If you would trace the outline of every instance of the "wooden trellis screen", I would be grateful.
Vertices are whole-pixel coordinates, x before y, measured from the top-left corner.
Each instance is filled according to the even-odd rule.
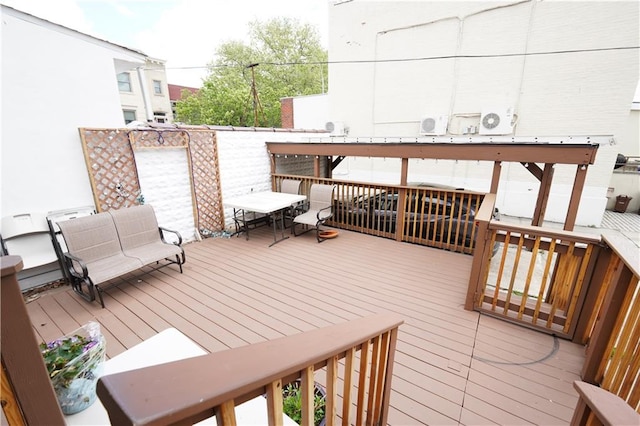
[[[198,230],[203,236],[224,228],[224,217],[221,198],[217,145],[214,130],[172,129],[148,129],[140,130],[118,129],[94,129],[80,128],[80,135],[97,211],[101,212],[140,204],[139,196],[141,192],[137,168],[133,150],[146,149],[181,148],[187,149],[194,210]]]

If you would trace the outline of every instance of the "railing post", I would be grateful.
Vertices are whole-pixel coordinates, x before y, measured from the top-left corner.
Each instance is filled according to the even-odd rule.
[[[6,371],[7,380],[12,388],[19,406],[13,410],[14,415],[20,411],[26,425],[66,424],[59,406],[41,353],[22,296],[17,279],[17,274],[23,267],[22,259],[18,256],[0,256],[1,274],[0,292],[1,350],[2,366]],[[3,388],[3,400],[5,391]]]
[[[399,189],[398,196],[396,219],[395,237],[396,241],[401,242],[403,239],[405,228],[405,219],[407,215],[406,208],[406,204],[407,192],[406,188],[403,187]]]
[[[495,194],[487,194],[484,199],[482,204],[476,215],[474,224],[477,228],[476,233],[476,243],[474,249],[472,265],[464,309],[469,311],[473,310],[476,302],[476,294],[480,286],[480,282],[486,274],[485,273],[492,250],[489,246],[492,240],[488,238],[489,232],[489,225],[495,204]]]
[[[487,236],[489,232],[488,228],[489,222],[482,220],[475,220],[476,232],[476,242],[474,250],[472,263],[464,309],[470,311],[474,310],[477,301],[476,296],[482,278],[485,274],[484,271],[487,266],[487,263],[485,259],[487,251],[487,245],[491,243]]]
[[[502,162],[500,161],[494,161],[494,162],[491,185],[490,190],[489,192],[493,194],[497,194],[500,178],[501,170],[501,166]]]

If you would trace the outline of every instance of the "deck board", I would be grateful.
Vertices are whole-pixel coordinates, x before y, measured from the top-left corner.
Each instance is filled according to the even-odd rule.
[[[84,301],[65,286],[42,294],[26,305],[34,328],[40,340],[52,340],[91,320],[100,322],[107,341],[107,355],[111,357],[169,327],[175,327],[208,351],[213,352],[294,334],[380,312],[391,311],[402,315],[406,321],[399,331],[389,418],[389,424],[562,424],[569,420],[577,399],[571,381],[578,379],[584,356],[584,348],[567,341],[555,341],[552,336],[463,309],[472,260],[471,256],[341,230],[338,238],[318,244],[313,233],[285,240],[269,248],[272,236],[270,228],[251,230],[250,240],[240,237],[210,239],[185,245],[187,260],[182,275],[172,266],[143,275],[132,274],[116,281],[124,284],[105,291],[106,308]]]

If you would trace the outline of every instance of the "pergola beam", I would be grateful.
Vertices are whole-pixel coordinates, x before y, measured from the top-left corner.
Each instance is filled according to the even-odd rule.
[[[331,157],[340,156],[389,158],[440,159],[483,161],[500,161],[530,163],[573,164],[582,165],[588,165],[594,163],[598,145],[584,144],[496,143],[322,143],[309,142],[303,143],[281,142],[267,142],[267,149],[271,155],[294,155],[327,156]]]

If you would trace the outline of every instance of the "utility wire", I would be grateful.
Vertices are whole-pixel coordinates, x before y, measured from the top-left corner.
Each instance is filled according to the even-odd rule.
[[[585,49],[549,51],[543,52],[510,53],[498,54],[468,55],[451,55],[411,58],[382,59],[362,60],[324,61],[296,62],[261,62],[260,65],[286,66],[301,65],[361,64],[376,63],[392,63],[413,62],[448,59],[476,59],[491,58],[514,57],[522,57],[569,54],[611,51],[633,50],[640,49],[640,46],[628,46],[624,47],[616,47]],[[173,67],[166,67],[166,69],[177,70],[216,68],[245,68],[247,65],[212,65],[210,66],[195,66]]]

